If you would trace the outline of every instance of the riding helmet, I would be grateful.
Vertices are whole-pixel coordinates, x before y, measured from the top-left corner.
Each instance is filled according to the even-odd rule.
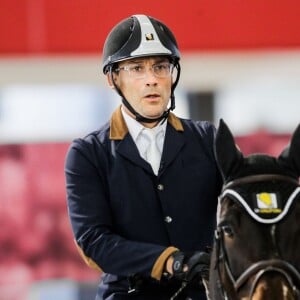
[[[168,56],[172,62],[176,65],[180,58],[180,51],[179,53],[177,42],[173,34],[167,26],[160,21],[152,17],[143,15],[134,15],[123,20],[112,29],[105,41],[103,52],[103,71],[105,75],[111,66],[118,62],[128,59],[137,57],[154,56],[159,55],[164,56]]]

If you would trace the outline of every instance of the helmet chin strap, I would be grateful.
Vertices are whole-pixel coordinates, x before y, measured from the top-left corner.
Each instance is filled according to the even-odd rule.
[[[147,118],[143,116],[134,110],[134,109],[127,100],[119,88],[116,84],[113,78],[112,72],[112,66],[110,66],[109,70],[109,74],[114,87],[119,95],[121,96],[122,100],[122,102],[125,106],[135,117],[135,118],[138,122],[147,123],[152,123],[160,121],[164,119],[164,121],[167,119],[170,111],[175,109],[175,100],[174,91],[178,83],[180,75],[180,67],[179,63],[176,63],[175,66],[177,70],[177,74],[176,79],[171,88],[171,95],[170,99],[171,99],[170,107],[165,111],[163,113],[160,117],[154,118]]]

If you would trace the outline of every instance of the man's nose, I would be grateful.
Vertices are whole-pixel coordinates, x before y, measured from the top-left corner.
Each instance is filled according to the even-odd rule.
[[[149,83],[156,83],[157,81],[157,77],[155,75],[154,71],[152,67],[147,67],[145,73],[145,77],[148,82],[149,80]]]

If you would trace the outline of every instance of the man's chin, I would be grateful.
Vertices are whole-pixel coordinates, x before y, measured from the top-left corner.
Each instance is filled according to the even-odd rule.
[[[149,115],[143,116],[148,119],[153,119],[153,122],[156,122],[157,118],[160,118],[163,114],[162,112],[161,114],[153,115]]]
[[[151,119],[156,119],[160,117],[164,114],[164,111],[156,111],[154,112],[146,112],[144,116],[145,117]]]

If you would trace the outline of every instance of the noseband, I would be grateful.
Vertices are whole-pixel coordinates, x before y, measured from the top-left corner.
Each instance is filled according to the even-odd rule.
[[[224,240],[224,233],[221,226],[217,226],[215,233],[216,261],[215,269],[217,269],[218,279],[218,287],[224,300],[230,299],[221,280],[221,265],[223,262],[224,269],[236,293],[240,290],[240,289],[250,278],[254,277],[249,294],[249,299],[251,300],[258,284],[263,275],[272,272],[280,274],[285,278],[292,291],[295,298],[299,300],[300,292],[298,288],[300,285],[300,273],[294,266],[285,260],[279,259],[275,259],[261,260],[251,265],[236,278],[233,275],[232,268],[231,270],[225,247]],[[223,188],[223,192],[220,199],[220,203],[225,198],[227,189],[243,184],[261,181],[267,181],[274,180],[285,181],[293,184],[297,187],[294,193],[294,197],[300,192],[299,183],[298,181],[287,176],[272,174],[264,174],[260,175],[253,175],[234,180],[226,184]],[[273,224],[273,234],[275,231],[276,224]]]

